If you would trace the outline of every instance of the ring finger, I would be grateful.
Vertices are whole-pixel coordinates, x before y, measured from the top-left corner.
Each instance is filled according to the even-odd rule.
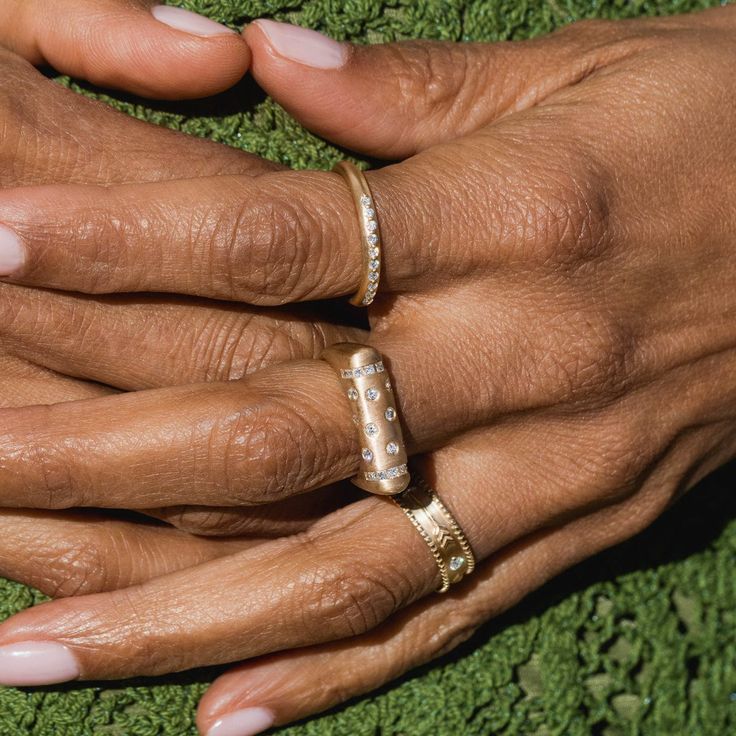
[[[237,381],[164,388],[46,406],[0,410],[3,457],[0,474],[4,506],[59,508],[86,506],[141,509],[183,504],[234,506],[267,503],[348,477],[357,467],[360,448],[348,403],[331,368],[324,361],[297,361],[276,365]]]
[[[268,538],[301,532],[330,511],[354,500],[356,489],[346,489],[338,492],[333,488],[327,487],[303,494],[299,497],[257,507],[223,508],[197,505],[147,509],[145,514],[167,522],[177,528],[197,535],[218,536],[237,536],[246,535],[251,538]],[[33,364],[12,355],[1,355],[0,360],[0,407],[24,407],[35,401],[53,404],[112,395],[116,393],[104,385],[77,380]],[[10,569],[22,578],[23,568],[13,565]],[[6,541],[14,539],[14,533],[1,535]],[[39,555],[24,558],[34,565]],[[39,530],[44,526],[40,521],[35,524]],[[18,545],[12,550],[29,548]],[[21,516],[32,512],[18,511]],[[12,512],[6,512],[13,518]]]
[[[368,498],[328,515],[303,534],[271,542],[124,590],[52,602],[21,613],[0,626],[0,678],[11,685],[15,681],[11,661],[17,651],[44,652],[74,665],[67,678],[96,679],[158,674],[203,665],[230,662],[272,652],[356,636],[370,630],[393,613],[430,592],[439,582],[438,568],[423,539],[390,499]],[[519,479],[519,462],[535,444],[526,427],[509,429],[489,465],[478,464],[478,456],[461,449],[448,450],[443,461],[435,462],[438,484],[451,489],[441,495],[466,533],[479,561],[521,538],[554,524],[564,523],[585,512],[575,500],[576,512],[562,503],[547,506],[520,499],[518,484],[527,484],[542,496],[554,494],[541,477]],[[646,502],[637,506],[641,521],[655,517],[669,500],[658,477]],[[55,676],[55,672],[44,672],[45,658],[35,660],[38,678]],[[479,504],[489,483],[497,492]],[[575,483],[585,487],[591,480],[582,472]],[[556,445],[541,453],[556,457],[560,448]],[[517,513],[522,502],[531,513]]]

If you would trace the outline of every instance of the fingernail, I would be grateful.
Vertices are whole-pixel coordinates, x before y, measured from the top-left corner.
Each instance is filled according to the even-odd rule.
[[[79,665],[69,648],[60,644],[47,642],[21,642],[0,647],[0,683],[5,686],[33,686],[55,684],[77,679],[80,675]]]
[[[204,37],[237,33],[231,29],[206,17],[181,8],[163,5],[157,5],[152,8],[152,13],[155,19],[177,30]]]
[[[273,725],[274,717],[270,710],[259,707],[255,707],[237,711],[226,716],[217,721],[208,732],[206,736],[249,736],[260,733]]]
[[[345,45],[313,30],[289,24],[276,22],[271,20],[262,19],[255,22],[261,30],[267,37],[275,51],[280,55],[292,60],[312,67],[324,69],[335,69],[340,67],[345,63],[347,56],[347,49]]]
[[[25,259],[25,251],[20,239],[12,230],[5,226],[0,225],[0,276],[7,276],[11,275],[21,268]]]

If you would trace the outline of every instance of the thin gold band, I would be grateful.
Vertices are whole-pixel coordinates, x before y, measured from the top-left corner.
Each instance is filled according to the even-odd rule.
[[[427,544],[439,569],[441,582],[437,592],[443,593],[475,569],[475,557],[466,536],[453,516],[439,498],[436,492],[429,487],[424,480],[415,473],[413,484],[401,494],[392,496],[392,500],[402,509]]]
[[[381,237],[372,194],[365,176],[355,165],[348,161],[340,161],[332,170],[337,173],[345,180],[353,198],[361,229],[362,259],[362,270],[360,282],[356,292],[349,302],[356,306],[369,306],[373,301],[377,293],[381,271]]]
[[[350,402],[353,413],[353,421],[359,433],[361,444],[361,462],[360,471],[351,481],[365,491],[380,495],[390,495],[399,493],[407,487],[410,481],[406,452],[392,384],[379,352],[370,346],[351,343],[339,343],[325,349],[321,356],[335,371],[340,378],[344,393]]]

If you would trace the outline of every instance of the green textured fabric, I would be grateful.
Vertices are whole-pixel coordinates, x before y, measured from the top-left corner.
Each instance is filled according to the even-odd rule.
[[[384,735],[612,736],[647,735],[727,736],[736,730],[736,464],[716,473],[643,535],[570,571],[501,619],[491,623],[456,652],[387,688],[315,719],[280,730],[279,734],[355,736]],[[347,0],[187,0],[185,6],[237,27],[254,17],[267,16],[315,27],[337,38],[371,42],[409,38],[497,40],[529,37],[582,17],[622,17],[683,12],[716,3],[686,0]],[[100,687],[70,686],[23,691],[0,688],[0,736],[195,736],[194,709],[213,672],[195,672],[182,676]],[[339,156],[334,149],[300,129],[279,107],[250,88],[249,105],[243,106],[243,89],[212,102],[147,106],[127,98],[106,100],[135,116],[237,146],[296,167],[327,167]],[[0,581],[0,614],[5,616],[42,600],[42,596],[15,583]]]

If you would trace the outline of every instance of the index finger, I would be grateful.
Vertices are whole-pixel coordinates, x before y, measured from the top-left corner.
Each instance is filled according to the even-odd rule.
[[[51,186],[5,191],[0,198],[0,249],[17,254],[17,261],[0,259],[0,273],[16,282],[87,293],[140,292],[171,292],[260,304],[273,304],[346,295],[354,291],[361,278],[362,256],[361,238],[354,203],[338,174],[306,171],[269,173],[258,176],[223,176],[155,183],[129,184],[104,188],[89,186]],[[384,286],[398,288],[415,274],[416,255],[409,257],[415,242],[403,224],[411,199],[401,188],[391,193],[391,172],[374,173],[382,229],[392,243]]]
[[[226,176],[107,187],[57,186],[10,190],[0,194],[1,246],[13,247],[22,255],[16,266],[3,269],[0,274],[20,283],[88,293],[139,292],[172,292],[269,305],[350,295],[356,291],[363,274],[363,227],[380,231],[382,271],[379,293],[419,290],[478,266],[471,244],[481,235],[492,244],[505,238],[507,203],[503,194],[489,198],[486,191],[503,192],[505,172],[493,167],[471,173],[446,161],[464,154],[449,143],[442,156],[420,154],[405,162],[367,173],[374,199],[362,214],[366,222],[361,225],[355,201],[341,177],[333,172],[299,171],[265,173],[254,177]],[[484,259],[495,260],[495,251],[484,246]]]

